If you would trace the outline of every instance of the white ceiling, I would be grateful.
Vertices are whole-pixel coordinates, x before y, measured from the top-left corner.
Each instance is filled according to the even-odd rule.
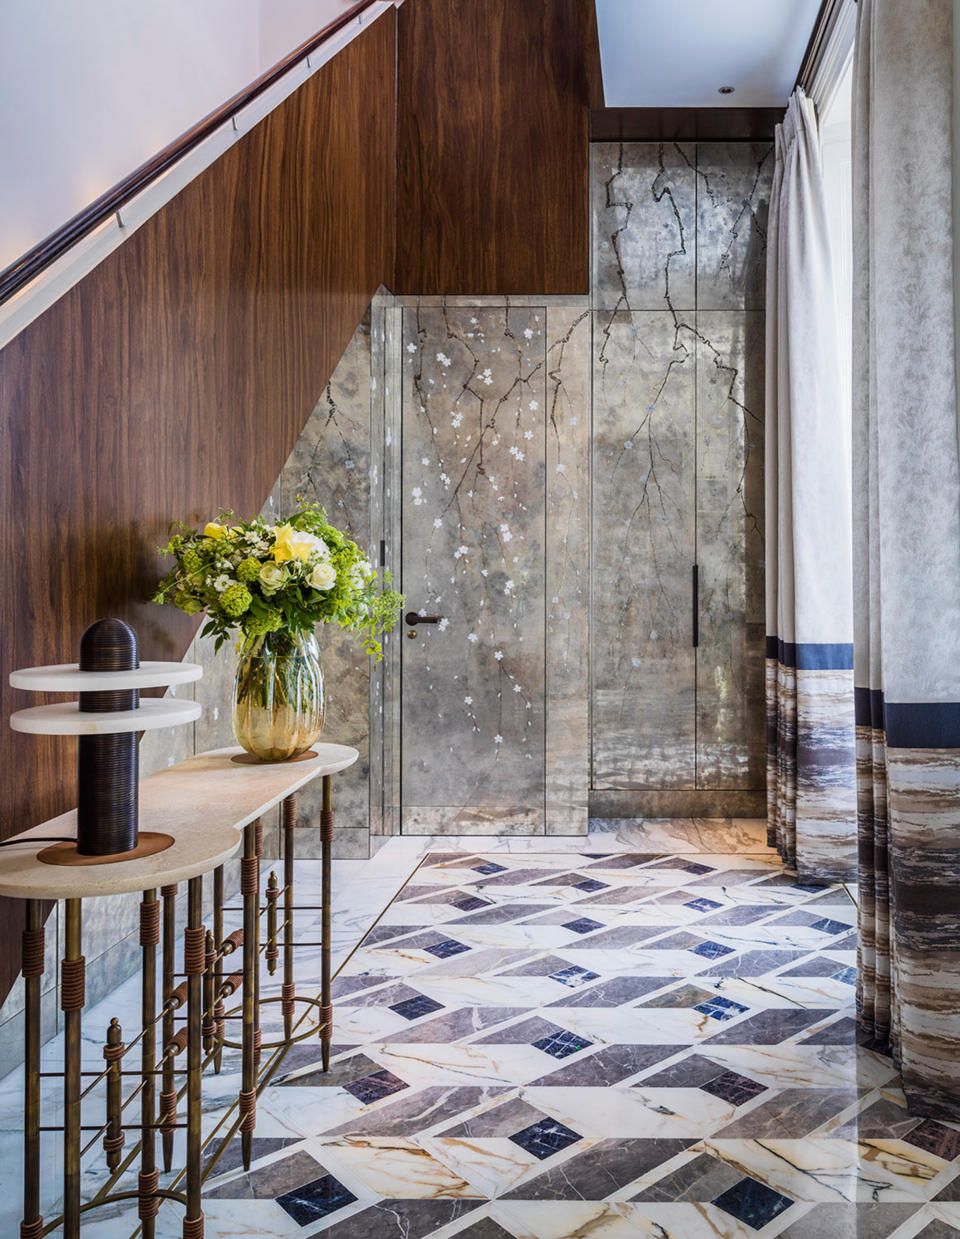
[[[820,0],[596,0],[606,107],[760,107],[786,105],[820,7]],[[719,95],[720,86],[734,86],[732,95]]]

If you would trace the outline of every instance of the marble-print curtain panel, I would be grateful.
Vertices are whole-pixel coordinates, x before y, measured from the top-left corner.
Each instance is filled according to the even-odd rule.
[[[860,865],[860,1021],[878,1042],[892,1041],[909,1105],[915,1112],[960,1120],[960,582],[960,459],[958,449],[954,290],[952,133],[954,11],[950,0],[860,0],[855,58],[854,109],[854,557]]]
[[[768,841],[799,874],[801,881],[824,883],[855,878],[856,858],[849,435],[841,389],[834,291],[816,119],[812,103],[798,89],[776,134],[776,160],[769,222],[767,280],[766,448],[767,750]]]

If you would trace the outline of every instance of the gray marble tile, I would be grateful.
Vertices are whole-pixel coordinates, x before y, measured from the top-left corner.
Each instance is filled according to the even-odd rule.
[[[697,559],[699,566],[700,643],[697,654],[697,783],[701,788],[752,789],[765,786],[765,634],[763,410],[764,406],[764,314],[697,311]]]
[[[695,662],[691,622],[691,569],[695,553],[695,347],[694,326],[664,313],[597,314],[594,341],[593,638],[593,785],[596,789],[693,787],[695,768]]]
[[[917,1204],[877,1203],[863,1203],[858,1205],[836,1204],[816,1204],[803,1217],[780,1232],[780,1239],[886,1239],[917,1212]]]
[[[740,1170],[705,1153],[664,1176],[632,1198],[638,1201],[670,1203],[683,1201],[710,1202],[740,1181],[743,1177]]]
[[[771,143],[700,143],[697,148],[697,309],[764,309],[767,225],[775,152]]]
[[[503,1199],[546,1200],[600,1200],[622,1189],[645,1173],[685,1151],[694,1141],[677,1139],[602,1140],[588,1150],[568,1158],[560,1165],[548,1169],[541,1175],[524,1183],[505,1195]]]
[[[691,144],[619,143],[595,143],[591,145],[591,179],[593,234],[593,300],[596,308],[619,309],[692,309],[695,304],[696,278],[696,148]]]
[[[791,1139],[802,1139],[858,1101],[857,1090],[805,1088],[801,1089],[785,1089],[769,1097],[717,1133],[718,1137],[750,1140],[772,1137],[789,1130]]]
[[[422,307],[404,311],[403,392],[403,582],[409,609],[443,617],[445,624],[418,626],[416,640],[402,640],[404,765],[402,795],[408,814],[404,829],[427,829],[408,817],[439,809],[469,816],[501,833],[520,819],[524,833],[543,828],[544,782],[544,556],[546,447],[546,326],[544,309]],[[433,833],[445,828],[442,822],[428,826]]]

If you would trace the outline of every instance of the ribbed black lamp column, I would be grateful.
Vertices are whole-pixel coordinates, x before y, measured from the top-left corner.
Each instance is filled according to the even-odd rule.
[[[83,734],[79,736],[78,771],[77,852],[81,855],[109,855],[129,852],[138,845],[138,819],[139,749],[137,731],[108,734]],[[111,672],[135,670],[139,667],[137,635],[123,620],[111,618],[98,621],[87,628],[81,637],[79,653],[80,672]],[[139,709],[139,689],[108,690],[79,693],[79,713],[101,713]]]

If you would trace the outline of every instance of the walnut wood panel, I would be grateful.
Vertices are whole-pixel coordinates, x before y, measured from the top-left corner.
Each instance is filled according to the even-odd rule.
[[[787,102],[782,108],[594,108],[590,114],[590,140],[619,142],[668,141],[772,141],[775,127],[782,121]]]
[[[172,518],[203,522],[222,504],[246,515],[259,509],[378,284],[392,280],[395,218],[395,12],[390,9],[0,353],[0,530],[5,578],[0,639],[0,834],[6,837],[76,804],[75,752],[68,741],[23,736],[9,731],[8,714],[28,702],[6,684],[13,667],[70,660],[84,627],[99,616],[120,615],[139,630],[142,658],[182,657],[196,625],[185,616],[147,603],[161,565],[155,550]],[[10,932],[19,922],[19,906],[6,904],[0,920],[7,949],[0,948],[0,994],[9,987],[19,953]]]
[[[587,97],[577,0],[469,0],[408,0],[399,11],[398,68],[398,239],[396,292],[404,294],[576,294],[588,291]]]

